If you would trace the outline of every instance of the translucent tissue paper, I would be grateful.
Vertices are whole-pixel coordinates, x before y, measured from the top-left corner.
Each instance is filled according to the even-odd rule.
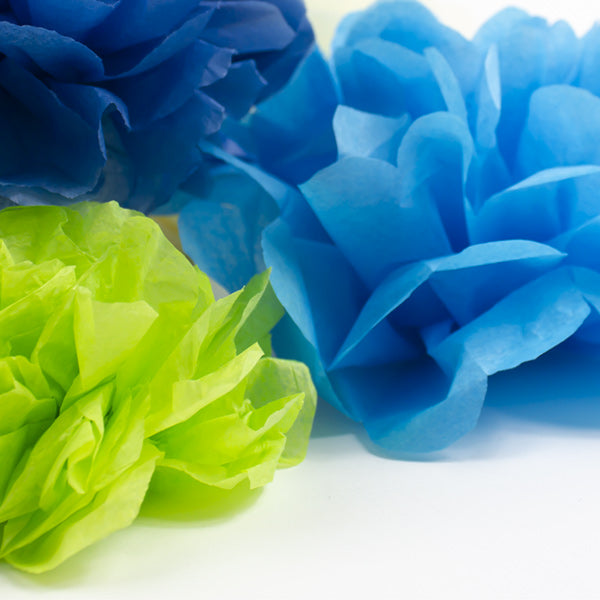
[[[181,482],[187,479],[228,491],[243,482],[252,489],[270,482],[277,467],[297,464],[304,456],[314,412],[316,396],[307,369],[299,363],[269,358],[269,330],[282,314],[267,285],[267,274],[257,276],[241,291],[215,302],[207,278],[167,241],[154,221],[113,204],[81,203],[70,208],[48,207],[9,208],[0,212],[0,557],[18,568],[36,573],[51,569],[75,553],[134,520],[155,474],[176,473],[178,477],[161,477],[163,501],[179,498]]]
[[[253,114],[237,134],[248,160],[230,160],[232,175],[255,189],[254,211],[239,208],[226,185],[207,202],[193,202],[185,208],[180,219],[185,250],[227,286],[239,278],[226,270],[235,249],[249,277],[263,262],[273,269],[272,286],[289,314],[274,338],[278,354],[300,358],[309,364],[321,396],[365,427],[374,442],[392,452],[430,451],[445,447],[470,430],[478,420],[490,375],[532,360],[563,342],[593,353],[600,343],[600,35],[597,25],[581,40],[564,21],[553,25],[516,9],[502,11],[485,24],[471,42],[438,22],[428,10],[416,2],[386,1],[347,17],[338,28],[329,64],[316,52],[307,59],[288,87]],[[231,228],[226,247],[203,225],[206,214]],[[261,220],[273,213],[280,214],[263,232]],[[269,151],[266,131],[275,142],[276,152]],[[220,251],[219,263],[210,258]]]
[[[26,204],[41,203],[66,204],[93,191],[95,199],[119,200],[121,204],[147,212],[167,201],[174,190],[204,164],[196,143],[218,132],[225,117],[241,118],[256,103],[271,95],[285,83],[314,40],[302,0],[166,0],[150,1],[12,0],[0,2],[0,196],[4,203]]]

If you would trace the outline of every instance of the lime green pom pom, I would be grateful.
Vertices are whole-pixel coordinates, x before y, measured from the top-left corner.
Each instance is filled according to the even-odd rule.
[[[282,314],[269,289],[267,273],[256,277],[242,291],[215,302],[208,279],[168,242],[155,222],[137,213],[119,208],[117,204],[83,203],[70,208],[52,207],[9,208],[0,212],[0,558],[31,573],[49,570],[83,548],[134,521],[155,475],[161,475],[161,498],[179,494],[181,478],[225,490],[244,484],[254,489],[270,481],[278,467],[295,465],[304,458],[317,398],[305,366],[268,357],[269,331]]]

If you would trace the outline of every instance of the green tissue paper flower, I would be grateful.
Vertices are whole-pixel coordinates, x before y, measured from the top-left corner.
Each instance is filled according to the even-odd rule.
[[[298,363],[269,358],[269,331],[281,315],[264,275],[256,277],[242,291],[215,302],[208,279],[169,243],[152,220],[114,204],[83,203],[70,208],[50,207],[9,208],[0,213],[0,557],[18,568],[37,573],[50,569],[85,547],[134,521],[154,476],[161,474],[161,497],[178,497],[182,480],[190,479],[215,488],[231,489],[243,482],[252,489],[270,482],[277,467],[295,465],[304,458],[317,398],[306,368]]]

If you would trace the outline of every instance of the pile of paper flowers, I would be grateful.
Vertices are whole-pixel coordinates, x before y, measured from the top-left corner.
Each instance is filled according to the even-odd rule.
[[[162,478],[162,501],[177,497],[181,480],[224,489],[264,486],[278,467],[296,464],[304,458],[315,409],[314,379],[321,397],[364,426],[374,441],[391,452],[431,451],[447,446],[475,426],[486,395],[488,376],[532,360],[562,343],[581,351],[597,351],[600,335],[600,27],[579,39],[563,21],[553,25],[515,9],[499,12],[470,41],[444,25],[416,1],[385,0],[342,21],[328,61],[312,46],[313,35],[301,0],[160,0],[154,1],[0,0],[0,359],[0,558],[33,573],[52,568],[79,550],[133,521],[158,474],[178,474]],[[208,278],[167,241],[155,221],[126,208],[179,210],[183,249],[210,276],[234,294],[215,301]]]

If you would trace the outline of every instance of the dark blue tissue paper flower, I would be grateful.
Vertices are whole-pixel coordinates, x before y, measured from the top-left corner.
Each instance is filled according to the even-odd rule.
[[[302,0],[0,0],[0,196],[15,203],[64,202],[95,190],[95,198],[117,199],[134,208],[147,210],[167,200],[171,192],[197,169],[202,160],[197,142],[219,131],[225,116],[240,118],[256,103],[281,88],[314,39]]]
[[[182,237],[188,252],[227,285],[232,279],[228,256],[238,255],[246,276],[263,263],[272,268],[272,284],[289,317],[274,339],[278,353],[303,359],[310,365],[321,395],[352,418],[363,423],[374,442],[392,451],[431,451],[450,444],[475,426],[486,394],[488,376],[532,360],[564,342],[591,350],[600,346],[600,26],[579,40],[564,21],[551,25],[514,8],[498,13],[469,41],[437,21],[424,7],[414,2],[387,1],[344,19],[334,41],[330,72],[321,57],[312,54],[287,88],[257,111],[236,135],[256,164],[231,161],[238,178],[257,189],[253,212],[221,201],[232,196],[225,188],[208,203],[192,202],[181,216]],[[202,229],[202,216],[210,212],[224,227],[234,223],[218,264],[202,249],[209,244],[216,255],[217,241]],[[273,198],[280,214],[262,233],[262,253],[257,252],[261,223],[254,215]],[[277,137],[277,152],[269,152],[263,132]],[[316,81],[329,81],[329,93],[315,95]]]

